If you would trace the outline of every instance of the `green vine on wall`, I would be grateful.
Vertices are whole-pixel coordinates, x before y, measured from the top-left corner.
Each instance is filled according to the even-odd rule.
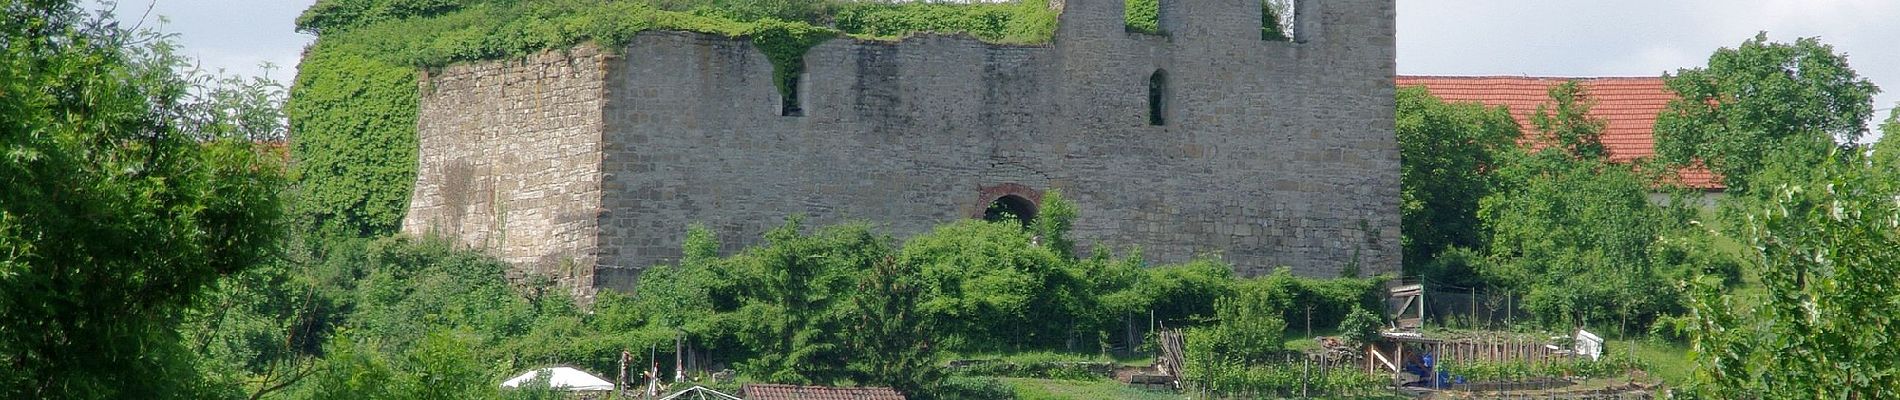
[[[796,102],[794,86],[804,70],[804,54],[820,43],[836,37],[891,38],[918,32],[967,33],[987,41],[1006,43],[1044,43],[1053,36],[1056,17],[1045,0],[968,4],[909,3],[897,4],[848,0],[643,0],[614,2],[481,0],[320,0],[297,19],[297,30],[319,36],[307,52],[286,107],[292,129],[293,174],[302,193],[295,208],[306,228],[353,236],[375,236],[399,230],[416,173],[417,71],[438,69],[455,63],[515,58],[592,43],[611,53],[622,50],[639,32],[658,30],[685,31],[748,39],[765,54],[774,67],[773,83],[788,100]]]
[[[839,35],[838,31],[795,22],[787,22],[774,19],[758,21],[751,30],[745,34],[766,56],[773,66],[773,81],[785,102],[787,113],[792,114],[799,108],[797,92],[795,87],[798,78],[804,71],[804,58],[810,49]]]

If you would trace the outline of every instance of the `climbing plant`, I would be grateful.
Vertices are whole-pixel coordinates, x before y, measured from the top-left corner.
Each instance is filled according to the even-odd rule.
[[[807,1],[763,0],[657,0],[610,2],[538,2],[495,0],[321,0],[297,19],[297,30],[318,35],[318,40],[306,53],[286,108],[292,132],[293,173],[300,195],[294,208],[305,227],[337,235],[370,236],[398,230],[416,172],[417,71],[439,68],[458,62],[505,59],[592,43],[613,52],[630,42],[636,33],[652,30],[678,30],[749,39],[773,63],[773,81],[787,100],[788,109],[796,109],[795,83],[804,70],[804,54],[816,45],[837,37],[890,38],[915,32],[968,33],[993,42],[1045,43],[1054,32],[1055,14],[1044,0],[970,4],[908,3],[898,4],[833,0]]]

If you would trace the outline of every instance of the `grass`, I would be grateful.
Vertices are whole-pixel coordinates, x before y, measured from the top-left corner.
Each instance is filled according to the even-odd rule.
[[[1317,338],[1323,336],[1339,336],[1340,332],[1333,328],[1315,329],[1311,335],[1307,335],[1304,328],[1296,329],[1289,327],[1286,331],[1284,345],[1286,349],[1296,351],[1319,350],[1320,348]]]
[[[1607,351],[1618,352],[1628,352],[1647,366],[1648,373],[1655,379],[1659,379],[1672,386],[1680,386],[1690,378],[1694,365],[1693,361],[1689,358],[1687,345],[1678,343],[1659,343],[1649,340],[1606,340]]]
[[[1013,387],[1018,400],[1060,400],[1065,399],[1088,400],[1115,399],[1148,400],[1175,400],[1190,398],[1176,393],[1137,389],[1113,380],[1085,381],[1055,380],[1022,378],[1001,378]]]

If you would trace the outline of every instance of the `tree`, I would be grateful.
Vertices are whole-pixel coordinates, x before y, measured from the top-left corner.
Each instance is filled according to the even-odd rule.
[[[1872,145],[1871,152],[1875,166],[1886,169],[1891,172],[1900,173],[1900,107],[1896,107],[1891,111],[1889,116],[1881,126],[1882,138]]]
[[[1482,227],[1477,215],[1479,200],[1493,190],[1491,174],[1497,169],[1501,154],[1515,149],[1520,129],[1504,108],[1488,108],[1475,103],[1447,103],[1432,96],[1423,87],[1409,87],[1398,90],[1396,127],[1401,154],[1401,229],[1405,268],[1410,272],[1426,268],[1439,253],[1450,247],[1476,248],[1483,245]]]
[[[1846,58],[1815,38],[1801,38],[1792,44],[1769,42],[1764,32],[1735,48],[1720,48],[1709,58],[1707,67],[1680,70],[1674,75],[1665,77],[1667,87],[1677,95],[1656,122],[1656,150],[1661,159],[1678,166],[1700,163],[1722,177],[1732,193],[1752,191],[1751,181],[1774,151],[1793,152],[1801,164],[1818,165],[1829,148],[1856,140],[1867,132],[1865,127],[1873,113],[1871,98],[1879,89],[1848,66]]]
[[[773,382],[830,384],[848,376],[849,349],[844,339],[845,331],[851,324],[848,312],[852,299],[845,294],[855,291],[861,273],[892,254],[890,238],[873,234],[863,225],[848,225],[824,229],[814,235],[802,235],[802,217],[794,217],[784,225],[766,233],[767,246],[749,251],[740,257],[750,281],[743,282],[745,303],[736,313],[752,323],[741,336],[746,345],[758,352],[754,357],[740,365],[747,373]]]
[[[1038,215],[1031,224],[1032,233],[1047,247],[1064,259],[1074,259],[1074,241],[1069,234],[1078,215],[1078,211],[1075,205],[1065,199],[1059,189],[1052,189],[1043,195]]]
[[[1507,164],[1499,173],[1509,183],[1506,188],[1484,199],[1480,213],[1491,236],[1487,256],[1477,271],[1491,285],[1523,294],[1525,309],[1545,325],[1563,327],[1581,323],[1609,323],[1634,322],[1639,327],[1660,314],[1674,311],[1680,304],[1664,277],[1677,266],[1658,264],[1652,253],[1659,239],[1686,225],[1690,211],[1677,207],[1664,208],[1649,202],[1648,181],[1627,166],[1600,160],[1576,159],[1554,146]]]
[[[943,344],[951,349],[984,351],[1013,350],[1031,345],[1061,343],[1076,327],[1071,324],[1082,285],[1063,259],[1047,247],[1034,245],[1028,232],[1017,223],[963,220],[940,226],[929,233],[911,238],[899,252],[899,262],[917,265],[924,290],[921,308],[941,329]]]
[[[278,159],[220,120],[199,113],[230,112],[191,96],[195,77],[179,72],[185,64],[162,35],[120,28],[109,13],[86,15],[71,1],[0,1],[6,17],[0,24],[0,188],[0,285],[0,364],[11,368],[0,377],[0,398],[219,397],[232,388],[204,387],[195,358],[179,339],[177,315],[219,277],[241,272],[273,257],[280,235],[282,168]]]
[[[1859,151],[1839,150],[1826,154],[1823,164],[1769,163],[1768,169],[1799,169],[1807,179],[1759,189],[1767,200],[1748,212],[1745,228],[1750,257],[1760,262],[1760,280],[1767,292],[1764,299],[1724,293],[1710,280],[1698,281],[1692,303],[1695,326],[1690,333],[1700,391],[1714,398],[1891,398],[1900,396],[1900,366],[1886,352],[1900,337],[1892,302],[1900,297],[1900,277],[1891,269],[1900,263],[1900,232],[1893,227],[1900,222],[1900,187],[1891,173],[1875,168]]]
[[[1585,91],[1576,81],[1572,80],[1552,87],[1547,92],[1553,104],[1539,104],[1530,120],[1547,146],[1553,146],[1575,159],[1603,160],[1609,156],[1608,150],[1601,141],[1601,135],[1608,125],[1606,120],[1588,117],[1589,110],[1594,106],[1594,100],[1589,99]]]
[[[1666,246],[1681,237],[1693,212],[1683,200],[1658,205],[1649,200],[1653,180],[1629,165],[1610,162],[1598,137],[1605,123],[1588,115],[1587,95],[1573,82],[1553,87],[1549,92],[1556,107],[1540,107],[1533,121],[1548,142],[1543,149],[1505,161],[1496,174],[1499,189],[1482,200],[1479,213],[1491,238],[1486,255],[1477,270],[1488,284],[1524,295],[1524,307],[1544,325],[1567,327],[1574,324],[1615,323],[1625,330],[1647,326],[1655,317],[1681,309],[1680,291],[1668,290],[1670,280],[1680,276],[1687,259],[1703,260]]]
[[[923,291],[918,267],[897,262],[894,257],[887,257],[872,265],[859,282],[852,300],[853,327],[846,336],[855,356],[850,368],[857,375],[855,380],[861,383],[890,386],[912,397],[926,398],[944,376],[936,361],[938,350],[932,339],[935,329],[919,308]]]

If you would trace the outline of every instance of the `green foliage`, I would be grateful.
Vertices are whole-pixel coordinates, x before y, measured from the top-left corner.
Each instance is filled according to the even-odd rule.
[[[325,0],[317,2],[298,17],[295,23],[297,31],[317,35],[375,23],[399,20],[412,17],[429,16],[457,9],[462,6],[451,0]]]
[[[1183,326],[1191,322],[1214,317],[1214,300],[1234,294],[1236,285],[1231,266],[1219,261],[1208,259],[1198,259],[1184,264],[1160,266],[1144,270],[1142,278],[1132,289],[1132,296],[1137,303],[1132,309],[1152,311],[1158,321],[1169,326]]]
[[[1292,41],[1292,32],[1291,19],[1286,17],[1292,10],[1292,4],[1287,0],[1261,0],[1261,39],[1271,41]],[[1125,0],[1125,26],[1128,31],[1149,34],[1165,34],[1159,23],[1160,11],[1160,0]]]
[[[852,300],[844,294],[853,292],[858,285],[857,272],[870,270],[872,265],[890,256],[891,250],[888,238],[875,235],[862,225],[849,225],[827,229],[809,237],[801,233],[801,218],[795,218],[765,235],[769,245],[743,253],[738,260],[750,279],[743,283],[745,304],[736,312],[752,325],[743,332],[739,339],[758,352],[740,366],[749,373],[774,382],[807,383],[832,383],[844,377],[850,353],[842,336],[852,321],[845,309]]]
[[[850,367],[856,375],[855,381],[867,384],[888,386],[917,397],[941,382],[943,373],[936,364],[937,348],[933,345],[934,323],[923,314],[920,308],[924,292],[921,272],[917,265],[901,263],[888,256],[875,262],[859,282],[852,300],[851,313],[856,320],[846,340],[851,344],[851,352],[857,356]]]
[[[1859,151],[1835,151],[1825,156],[1828,161],[1813,165],[1786,165],[1772,161],[1764,174],[1782,174],[1778,169],[1804,171],[1805,180],[1784,179],[1778,186],[1760,188],[1765,201],[1747,212],[1745,231],[1750,257],[1760,260],[1760,281],[1767,291],[1765,302],[1746,304],[1735,295],[1722,293],[1713,278],[1696,282],[1692,305],[1697,324],[1692,331],[1692,350],[1702,393],[1714,398],[1882,398],[1900,396],[1900,368],[1883,352],[1897,340],[1893,299],[1900,299],[1900,276],[1892,272],[1900,254],[1892,251],[1900,242],[1900,234],[1893,227],[1900,222],[1900,188],[1893,176],[1877,168]]]
[[[1237,282],[1236,293],[1255,293],[1263,295],[1272,305],[1271,309],[1281,310],[1280,318],[1290,324],[1298,321],[1302,328],[1310,315],[1314,328],[1326,329],[1338,326],[1354,308],[1380,309],[1383,298],[1379,292],[1385,277],[1318,279],[1294,276],[1290,269],[1283,267],[1266,276]]]
[[[356,54],[331,50],[329,45],[320,44],[308,51],[286,107],[291,129],[298,137],[291,145],[292,174],[298,182],[295,209],[304,229],[330,235],[369,236],[392,233],[399,228],[414,178],[417,153],[415,75],[409,67],[376,60]]]
[[[1056,14],[1041,0],[993,4],[884,3],[851,1],[749,0],[538,1],[490,0],[320,0],[298,18],[298,30],[319,35],[317,43],[306,52],[287,109],[291,130],[297,134],[292,151],[299,195],[295,209],[302,225],[325,235],[376,236],[397,231],[416,175],[417,67],[437,68],[458,62],[503,59],[591,43],[616,52],[642,30],[679,30],[750,39],[774,65],[773,79],[791,108],[797,108],[793,87],[804,68],[804,55],[811,47],[837,36],[890,37],[921,31],[966,32],[986,40],[1014,43],[1045,43],[1053,34]]]
[[[88,15],[69,1],[0,2],[7,22],[0,22],[0,140],[0,280],[0,363],[11,367],[0,379],[0,398],[218,397],[232,395],[226,381],[201,381],[201,365],[177,332],[179,314],[222,276],[239,273],[272,257],[283,233],[278,192],[283,186],[282,164],[222,119],[210,118],[211,113],[252,111],[251,104],[204,88],[204,77],[181,72],[187,64],[162,35],[120,29],[110,14]]]
[[[835,5],[835,11],[830,17],[838,30],[862,37],[891,38],[921,32],[966,33],[986,41],[1001,43],[1036,43],[1045,42],[1054,35],[1056,12],[1050,9],[1046,0],[1024,0],[1014,2],[962,4],[957,3],[841,2]]]
[[[1633,370],[1644,370],[1649,369],[1642,361],[1628,357],[1623,351],[1611,351],[1607,349],[1599,360],[1593,360],[1583,357],[1559,358],[1546,361],[1512,360],[1506,361],[1466,360],[1448,360],[1442,363],[1441,370],[1455,379],[1461,378],[1474,383],[1518,381],[1540,377],[1607,378],[1621,376]]]
[[[1551,88],[1554,108],[1541,108],[1533,119],[1548,146],[1532,154],[1517,154],[1501,164],[1493,176],[1496,190],[1480,201],[1479,218],[1484,222],[1489,242],[1481,260],[1461,251],[1449,252],[1434,265],[1449,270],[1475,270],[1484,284],[1523,294],[1523,305],[1542,326],[1566,328],[1579,325],[1614,326],[1627,332],[1644,330],[1657,317],[1682,311],[1682,292],[1676,283],[1703,272],[1739,276],[1739,261],[1713,248],[1713,233],[1690,223],[1696,213],[1693,199],[1680,195],[1660,204],[1649,199],[1655,177],[1637,173],[1640,167],[1609,162],[1598,138],[1604,121],[1588,118],[1589,98],[1573,82]]]
[[[1261,16],[1262,25],[1260,39],[1268,41],[1289,41],[1293,39],[1292,21],[1288,14],[1293,11],[1291,0],[1262,0],[1261,9]]]
[[[1074,240],[1068,235],[1079,213],[1075,204],[1066,200],[1059,189],[1052,189],[1043,195],[1037,215],[1029,227],[1035,238],[1049,248],[1059,257],[1066,259],[1074,258]]]
[[[1125,9],[1126,29],[1131,32],[1151,34],[1163,34],[1159,25],[1160,7],[1160,0],[1125,0]]]
[[[1554,105],[1540,104],[1530,118],[1539,135],[1545,142],[1573,158],[1599,160],[1608,157],[1608,150],[1601,141],[1601,134],[1607,127],[1607,121],[1587,116],[1594,103],[1576,81],[1572,80],[1549,88],[1548,94]]]
[[[1692,211],[1681,203],[1667,208],[1648,201],[1647,182],[1628,166],[1589,159],[1573,159],[1553,147],[1506,165],[1499,173],[1511,182],[1508,188],[1484,199],[1479,213],[1492,234],[1488,260],[1477,270],[1490,284],[1523,292],[1525,308],[1544,326],[1559,327],[1602,323],[1641,328],[1656,316],[1681,310],[1680,293],[1670,279],[1684,266],[1660,263],[1671,259],[1655,255],[1659,240],[1685,226]]]
[[[798,22],[785,22],[774,19],[767,19],[756,22],[745,34],[766,56],[774,66],[773,80],[789,108],[798,108],[795,84],[804,71],[804,55],[813,47],[836,36],[836,31]]]
[[[450,331],[434,331],[420,339],[417,346],[393,352],[374,341],[354,342],[347,334],[327,345],[330,352],[304,384],[290,397],[316,399],[392,399],[446,398],[491,399],[499,397],[499,392],[491,381],[500,377],[486,369],[473,348],[477,342],[470,334]]]
[[[1207,363],[1192,363],[1186,367],[1187,378],[1193,387],[1214,395],[1218,398],[1295,398],[1308,395],[1327,397],[1334,395],[1344,398],[1375,398],[1382,393],[1389,394],[1390,377],[1355,368],[1338,368],[1330,370],[1305,369],[1297,362],[1290,363],[1282,362],[1249,365],[1226,360]]]
[[[946,400],[1009,400],[1017,398],[1014,390],[1007,384],[997,378],[989,377],[953,376],[944,379],[934,392],[936,398]]]
[[[290,398],[496,398],[494,383],[501,375],[556,363],[571,363],[597,372],[610,369],[620,348],[671,341],[672,336],[642,337],[643,332],[603,332],[595,329],[565,295],[547,293],[547,280],[531,277],[509,280],[507,263],[455,247],[443,239],[388,237],[379,239],[332,238],[312,245],[313,259],[268,266],[252,272],[246,280],[282,280],[260,290],[276,294],[261,301],[247,291],[227,290],[238,310],[202,312],[214,317],[188,319],[206,324],[191,331],[213,344],[211,349],[248,347],[279,350],[235,358],[258,366],[239,371],[258,385],[246,389],[259,396],[281,390]],[[217,344],[251,337],[275,343]],[[233,330],[233,323],[258,323],[263,329]],[[214,360],[232,359],[213,352]],[[602,336],[613,340],[607,343],[595,341]]]
[[[1771,152],[1792,152],[1798,165],[1820,165],[1829,147],[1852,142],[1867,132],[1865,127],[1873,113],[1871,98],[1879,89],[1848,66],[1846,58],[1815,38],[1801,38],[1792,44],[1769,42],[1764,32],[1735,47],[1718,49],[1709,59],[1707,68],[1680,69],[1675,75],[1666,77],[1666,86],[1678,96],[1656,122],[1656,151],[1663,160],[1680,165],[1699,162],[1722,177],[1732,193],[1756,190],[1750,181],[1769,161]]]
[[[1242,291],[1233,296],[1220,298],[1215,301],[1216,323],[1209,326],[1192,328],[1187,332],[1188,359],[1198,363],[1200,359],[1226,359],[1245,364],[1262,363],[1269,356],[1284,350],[1284,331],[1287,323],[1279,317],[1284,307],[1282,299],[1275,298],[1272,294],[1255,291]]]
[[[1900,173],[1900,107],[1895,107],[1881,127],[1882,137],[1872,145],[1871,152],[1874,165],[1892,173]]]
[[[1045,352],[1037,353],[1019,353],[1006,358],[983,360],[965,363],[954,368],[955,375],[973,376],[1008,377],[1088,381],[1112,378],[1114,363],[1104,360],[1105,357],[1081,357]]]
[[[1397,91],[1396,127],[1401,156],[1401,238],[1406,272],[1444,282],[1461,282],[1473,275],[1459,269],[1434,268],[1433,263],[1442,261],[1444,250],[1455,247],[1480,248],[1484,245],[1484,230],[1477,216],[1479,201],[1494,189],[1492,176],[1508,152],[1515,151],[1519,131],[1516,123],[1503,108],[1489,108],[1473,103],[1447,103],[1432,96],[1423,87],[1405,87]]]
[[[978,397],[974,396],[965,398],[974,399],[1064,400],[1083,399],[1163,400],[1178,400],[1184,397],[1172,391],[1152,390],[1136,388],[1121,382],[1110,380],[1080,381],[1035,379],[1031,378],[1004,378],[999,381],[1008,383],[1005,389],[1013,388],[1014,393],[1004,392],[997,396]]]
[[[899,254],[899,262],[918,266],[925,290],[920,310],[942,330],[944,347],[954,350],[1001,350],[1059,343],[1067,337],[1081,293],[1081,281],[1052,249],[1032,244],[1030,234],[1017,223],[962,220],[938,227],[931,232],[910,239]]]
[[[1362,344],[1371,343],[1379,337],[1380,330],[1384,325],[1380,316],[1362,307],[1355,305],[1350,313],[1340,322],[1339,329],[1343,335],[1352,342]]]

